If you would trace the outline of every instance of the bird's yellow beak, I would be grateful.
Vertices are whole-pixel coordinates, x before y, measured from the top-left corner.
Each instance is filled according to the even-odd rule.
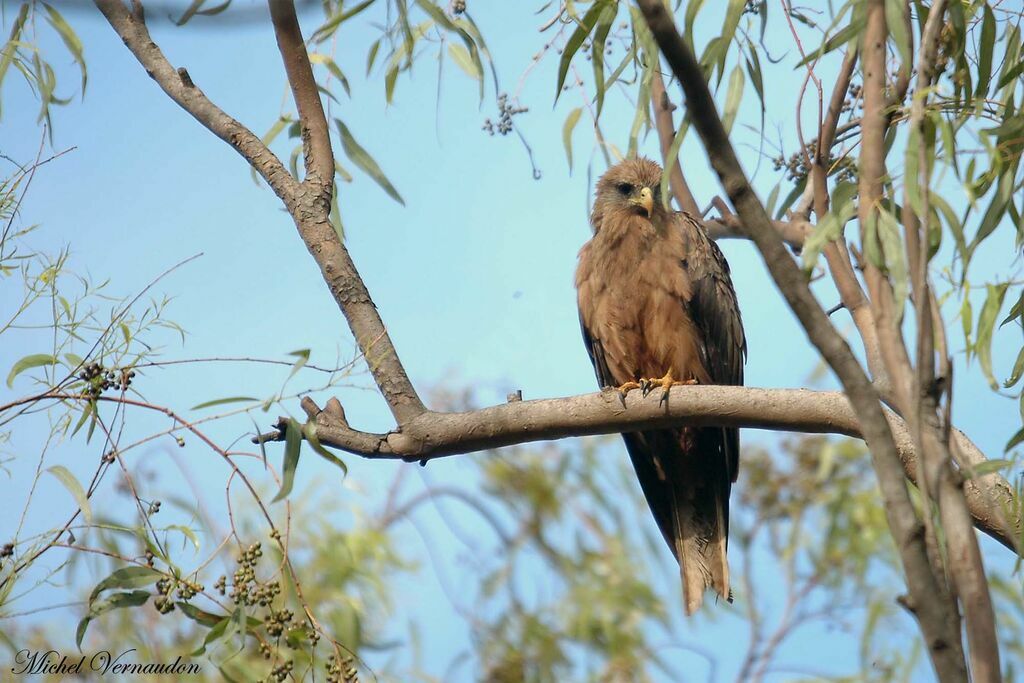
[[[652,190],[648,187],[642,187],[636,198],[631,199],[631,203],[644,209],[648,217],[651,217],[653,213],[654,203],[654,198]]]

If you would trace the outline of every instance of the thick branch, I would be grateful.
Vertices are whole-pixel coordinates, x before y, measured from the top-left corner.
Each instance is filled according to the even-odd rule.
[[[175,71],[150,36],[140,11],[130,13],[120,0],[95,0],[97,6],[133,54],[169,96],[198,121],[240,153],[267,181],[284,203],[345,317],[374,377],[398,424],[426,410],[409,379],[372,300],[348,253],[329,220],[334,168],[327,122],[291,0],[269,0],[270,8],[279,47],[302,124],[306,154],[307,180],[300,185],[254,134],[214,105],[192,82],[184,71]]]
[[[965,681],[966,673],[962,655],[958,653],[959,634],[951,629],[946,618],[949,606],[934,604],[937,587],[925,550],[920,524],[909,497],[896,444],[875,390],[847,344],[835,329],[811,292],[805,278],[789,256],[773,228],[763,206],[751,188],[719,117],[701,68],[688,45],[680,37],[671,18],[661,0],[637,0],[642,12],[657,42],[685,91],[692,121],[703,141],[711,162],[748,232],[757,245],[776,283],[812,341],[838,377],[860,421],[879,481],[887,517],[905,570],[912,603],[939,679],[943,681]]]
[[[334,178],[334,161],[328,125],[311,65],[301,32],[292,0],[268,0],[269,8],[279,49],[302,126],[302,132],[305,155],[306,180],[320,183],[329,189]]]
[[[95,4],[134,56],[169,97],[215,135],[227,143],[246,160],[255,171],[261,175],[280,198],[284,199],[296,190],[297,183],[280,161],[254,133],[211,102],[194,83],[184,68],[176,70],[151,38],[140,11],[132,15],[121,0],[95,0]]]
[[[802,218],[796,217],[787,221],[771,221],[772,226],[784,242],[796,251],[801,249],[805,240],[815,229],[814,224]],[[703,222],[708,234],[713,239],[751,239],[744,228],[742,221],[737,215],[731,214]]]
[[[316,433],[320,443],[365,457],[419,461],[542,440],[680,426],[717,426],[811,433],[828,433],[863,438],[863,432],[848,399],[842,392],[704,385],[673,387],[666,402],[660,402],[660,391],[643,398],[641,391],[628,392],[624,401],[618,393],[610,390],[571,397],[513,402],[477,410],[454,413],[425,412],[398,431],[385,434],[364,433],[349,427],[340,404],[332,398],[321,412],[309,398],[302,404],[316,424]],[[1013,550],[1021,527],[1008,524],[1001,515],[992,515],[992,495],[998,492],[1000,502],[1012,501],[1012,487],[998,475],[986,475],[985,487],[969,488],[967,495],[977,527]],[[910,433],[904,421],[890,411],[885,411],[907,477],[913,480],[917,477],[917,460]],[[954,439],[975,465],[985,461],[985,457],[969,439],[959,431],[954,431]]]

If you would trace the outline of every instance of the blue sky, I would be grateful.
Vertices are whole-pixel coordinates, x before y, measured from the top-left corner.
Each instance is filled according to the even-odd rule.
[[[570,176],[559,136],[565,115],[580,103],[579,92],[566,92],[552,110],[556,62],[550,57],[530,74],[520,101],[531,110],[515,119],[532,147],[543,178],[534,181],[524,149],[514,136],[492,138],[480,129],[485,117],[496,118],[490,82],[484,105],[478,105],[476,85],[449,61],[445,64],[440,103],[432,47],[399,82],[392,106],[386,105],[380,72],[363,79],[366,48],[375,35],[369,15],[341,31],[336,59],[352,83],[352,96],[330,106],[380,164],[406,200],[400,207],[362,174],[339,190],[348,246],[414,382],[426,396],[432,387],[476,385],[484,401],[501,401],[507,390],[519,388],[527,399],[590,392],[596,385],[579,333],[572,280],[577,251],[590,234],[587,222],[588,159],[595,177],[604,169],[584,114],[575,133],[576,170]],[[164,97],[98,15],[65,2],[64,10],[85,43],[90,79],[84,99],[54,112],[54,149],[77,148],[40,171],[22,209],[29,222],[43,224],[31,243],[45,251],[71,245],[72,267],[111,281],[114,293],[134,294],[161,271],[200,252],[204,254],[160,282],[154,290],[175,297],[169,314],[189,332],[184,347],[168,334],[166,357],[247,356],[281,358],[294,349],[312,348],[311,362],[327,365],[351,352],[351,337],[313,262],[271,192],[253,182],[243,160]],[[281,113],[286,91],[272,33],[263,21],[232,27],[199,21],[183,30],[160,22],[152,32],[174,65],[187,67],[194,82],[225,110],[262,134]],[[752,386],[803,386],[817,359],[749,244],[733,240],[721,244],[731,263],[751,351],[745,372]],[[284,371],[256,372],[228,364],[153,372],[145,378],[144,391],[183,408],[223,395],[268,395],[284,377]],[[550,34],[537,33],[538,17],[518,3],[490,3],[474,12],[492,51],[505,90],[513,90],[524,68]],[[1020,422],[1015,402],[994,395],[973,370],[957,372],[956,423],[994,458]],[[33,158],[39,143],[34,99],[11,74],[4,86],[0,152],[21,161]],[[801,78],[776,70],[768,81],[768,135],[795,147],[790,103]],[[390,416],[376,392],[352,388],[339,392],[351,422],[360,429],[382,431],[392,427]],[[693,190],[702,205],[721,191],[692,135],[680,155]],[[353,468],[350,483],[372,499],[400,465],[347,459]],[[601,120],[606,135],[624,150],[632,115],[631,107],[615,94]],[[187,464],[211,498],[221,498],[223,468],[198,449]],[[25,333],[0,350],[0,369],[39,349],[40,338]],[[996,338],[995,362],[1005,377],[1018,342],[1008,330]],[[52,40],[44,40],[67,92],[76,77],[74,67]],[[10,479],[0,477],[0,491],[13,489],[36,469],[34,457],[17,459]],[[297,485],[337,476],[329,467],[306,457]],[[443,614],[445,598],[418,592],[414,612]],[[433,479],[460,478],[466,469],[455,459],[430,466]],[[757,167],[755,133],[737,129],[748,170]],[[754,180],[764,197],[775,179],[766,159]],[[56,455],[77,472],[91,471],[72,448]],[[30,519],[43,529],[58,506],[33,507]],[[65,502],[63,489],[44,480],[39,499]],[[749,93],[739,123],[757,124],[753,93]],[[1008,242],[989,245],[987,254],[1003,264]],[[176,456],[171,445],[156,445],[142,457]],[[775,437],[748,430],[743,439],[770,445]],[[314,6],[302,18],[308,35],[320,17]],[[30,452],[32,441],[19,435],[13,446],[19,456]],[[654,134],[641,143],[641,151],[657,157]],[[843,312],[836,316],[841,327],[853,331]],[[779,38],[775,51],[788,49],[789,41]],[[289,142],[274,147],[287,157]],[[826,306],[838,300],[825,291]],[[953,349],[963,348],[954,332]]]

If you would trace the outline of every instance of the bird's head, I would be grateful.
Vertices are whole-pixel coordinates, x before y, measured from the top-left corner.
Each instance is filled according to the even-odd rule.
[[[654,223],[665,216],[666,210],[661,200],[660,189],[662,170],[657,164],[646,158],[626,159],[611,168],[600,178],[597,184],[595,201],[593,209],[593,222],[596,228],[604,218],[614,215],[622,216],[637,215],[645,217]]]

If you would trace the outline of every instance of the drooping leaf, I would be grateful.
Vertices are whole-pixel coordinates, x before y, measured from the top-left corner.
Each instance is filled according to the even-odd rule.
[[[481,80],[483,75],[478,66],[472,59],[468,51],[461,45],[454,43],[449,43],[448,48],[449,55],[458,67],[470,77],[476,80]]]
[[[339,458],[334,454],[329,451],[321,444],[317,435],[315,424],[308,422],[302,426],[302,432],[304,437],[314,451],[321,457],[331,464],[342,470],[343,476],[347,476],[348,470],[347,465]]]
[[[596,0],[579,22],[564,47],[559,64],[556,86],[556,103],[561,92],[573,57],[593,30],[604,9],[608,4],[608,0]]]
[[[742,97],[745,81],[743,69],[738,65],[733,69],[729,80],[725,104],[723,111],[722,122],[724,128],[727,134],[730,133],[737,114]]]
[[[991,78],[993,51],[996,41],[996,23],[994,15],[988,3],[983,3],[983,15],[981,35],[981,39],[978,44],[978,81],[974,95],[979,98],[984,98],[987,93]]]
[[[582,108],[579,107],[572,110],[566,118],[562,130],[562,140],[571,174],[573,168],[572,137],[573,131],[582,113]]]
[[[92,512],[88,497],[83,487],[74,475],[65,467],[61,465],[53,465],[45,470],[56,477],[71,494],[82,513],[84,519],[87,525],[92,524]]]
[[[81,651],[81,645],[90,622],[97,617],[110,610],[139,606],[148,601],[151,594],[147,591],[132,591],[130,592],[113,594],[105,599],[92,603],[88,614],[80,621],[76,630],[76,645]]]
[[[163,577],[162,573],[152,568],[143,566],[127,566],[114,571],[95,586],[89,597],[89,602],[93,603],[102,592],[112,589],[124,589],[137,588],[154,583]]]
[[[393,199],[404,206],[404,200],[383,172],[378,164],[369,154],[354,138],[346,125],[339,119],[335,118],[335,122],[340,134],[343,150],[350,160],[366,173]]]
[[[293,487],[295,474],[301,449],[302,437],[302,427],[296,420],[288,418],[286,428],[285,449],[282,470],[282,482],[280,490],[271,502],[277,502],[287,497],[290,493]]]
[[[1007,283],[988,284],[986,299],[981,312],[978,317],[976,340],[974,346],[975,352],[984,375],[993,390],[998,389],[999,385],[994,376],[992,366],[991,349],[992,337],[997,317],[1002,305],[1008,285]]]
[[[49,4],[43,3],[48,15],[47,20],[57,32],[74,61],[78,64],[81,76],[81,89],[84,96],[87,80],[87,69],[84,57],[84,50],[82,41],[60,13]]]
[[[596,112],[595,116],[599,118],[602,111],[606,89],[604,78],[604,60],[607,38],[617,13],[617,4],[609,3],[601,12],[592,38],[591,55],[594,77],[594,85],[596,92]]]
[[[15,378],[24,371],[34,368],[58,364],[58,359],[50,354],[30,354],[17,361],[12,367],[7,377],[7,387],[12,389]]]
[[[230,397],[217,399],[204,402],[196,405],[191,408],[191,410],[197,410],[210,407],[241,402],[249,402],[258,403],[261,399],[245,396],[238,396],[234,397]]]

